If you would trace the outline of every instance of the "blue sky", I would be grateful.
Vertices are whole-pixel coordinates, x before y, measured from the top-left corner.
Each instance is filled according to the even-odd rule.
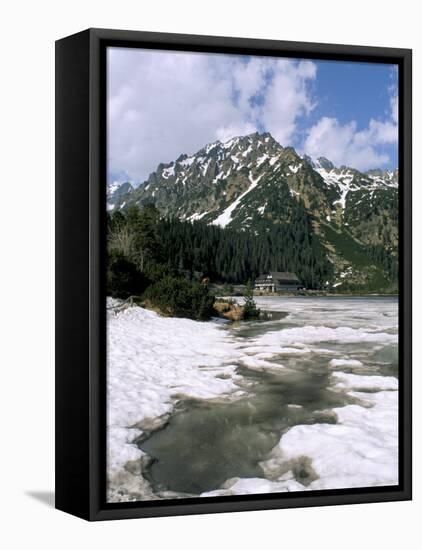
[[[108,156],[110,180],[130,180],[136,184],[144,181],[160,162],[170,162],[182,153],[193,154],[207,143],[257,131],[269,131],[283,146],[292,145],[302,154],[307,153],[314,157],[325,156],[338,166],[344,164],[363,170],[374,168],[395,168],[397,164],[397,71],[393,65],[326,61],[318,61],[161,51],[124,48],[113,48],[108,50]]]
[[[397,71],[395,66],[386,64],[316,61],[317,75],[314,92],[319,102],[304,124],[315,123],[321,116],[336,117],[343,125],[354,119],[357,123],[357,129],[362,130],[367,127],[370,119],[388,120],[391,110],[391,101],[397,93]],[[388,153],[389,159],[383,166],[396,169],[398,162],[398,152],[397,143],[390,143],[382,146],[378,145],[378,149]]]
[[[367,125],[369,118],[383,118],[390,108],[389,101],[389,87],[393,85],[397,86],[397,75],[392,65],[368,63],[321,61],[317,61],[317,68],[316,91],[319,101],[319,105],[316,114],[325,114],[331,116],[337,116],[343,123],[355,118],[362,127]]]

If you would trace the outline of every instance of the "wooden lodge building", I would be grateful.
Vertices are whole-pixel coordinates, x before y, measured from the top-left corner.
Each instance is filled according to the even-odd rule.
[[[260,275],[255,281],[254,289],[258,291],[270,292],[294,292],[300,290],[303,286],[295,273],[287,272],[268,272],[270,273]]]

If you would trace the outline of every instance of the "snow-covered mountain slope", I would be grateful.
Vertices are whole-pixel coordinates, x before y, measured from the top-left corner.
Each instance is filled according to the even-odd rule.
[[[288,195],[296,200],[300,197],[309,204],[310,209],[318,210],[322,207],[329,211],[330,197],[335,198],[335,193],[326,186],[323,180],[307,161],[301,158],[292,147],[282,147],[269,133],[255,134],[234,138],[224,143],[218,141],[208,145],[192,156],[182,155],[175,161],[167,164],[160,164],[155,172],[151,174],[147,181],[132,193],[126,204],[141,204],[152,200],[163,213],[190,220],[201,220],[223,226],[249,226],[256,216],[265,217],[268,196]],[[248,216],[245,215],[246,210],[250,210]]]
[[[114,183],[109,188],[108,199],[109,209],[123,208],[131,204],[140,204],[152,200],[163,213],[177,216],[183,219],[211,222],[221,226],[240,225],[235,221],[240,216],[244,225],[249,225],[246,217],[240,214],[250,201],[263,216],[267,206],[264,195],[260,204],[253,199],[264,187],[266,192],[277,194],[286,183],[291,197],[304,201],[306,207],[318,217],[327,220],[339,209],[343,212],[352,193],[358,191],[373,194],[376,190],[398,189],[398,171],[372,170],[366,173],[344,166],[337,168],[329,160],[322,157],[314,160],[307,156],[301,157],[292,147],[283,147],[268,133],[256,133],[246,136],[236,137],[224,143],[217,141],[206,146],[190,157],[183,154],[176,160],[166,164],[160,164],[144,184],[135,190],[128,182],[121,184]]]
[[[365,191],[372,192],[381,189],[398,189],[398,170],[390,171],[372,170],[366,173],[362,173],[355,169],[344,166],[337,168],[329,161],[323,157],[311,162],[313,167],[321,176],[328,187],[335,188],[340,195],[340,199],[333,204],[339,204],[343,210],[346,208],[346,200],[354,191]]]
[[[116,181],[108,185],[107,190],[107,208],[110,212],[115,209],[119,209],[124,208],[130,196],[134,189],[130,182],[118,182]]]

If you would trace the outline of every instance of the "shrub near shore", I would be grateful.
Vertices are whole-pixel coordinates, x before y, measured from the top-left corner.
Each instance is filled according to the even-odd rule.
[[[184,279],[170,276],[167,276],[148,287],[144,294],[146,302],[159,309],[162,314],[177,317],[184,317],[199,320],[206,320],[215,315],[214,307],[215,297],[208,289],[208,285],[195,282],[191,282]]]
[[[113,297],[125,299],[131,296],[137,296],[148,307],[166,316],[184,317],[199,320],[206,320],[215,315],[214,305],[215,297],[207,285],[188,278],[178,267],[170,262],[163,251],[158,231],[160,220],[159,211],[152,205],[146,205],[141,209],[132,206],[125,214],[118,212],[108,219],[108,249],[107,294]]]

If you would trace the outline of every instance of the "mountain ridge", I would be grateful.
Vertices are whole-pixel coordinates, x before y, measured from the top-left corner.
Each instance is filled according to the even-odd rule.
[[[142,205],[153,202],[164,216],[176,217],[183,221],[195,221],[251,232],[256,235],[265,233],[273,225],[290,223],[298,209],[304,209],[309,217],[312,229],[326,249],[328,258],[335,266],[333,284],[338,286],[363,285],[373,280],[382,285],[394,284],[391,263],[385,255],[396,257],[398,236],[398,170],[376,170],[364,172],[345,166],[337,167],[328,159],[321,157],[314,159],[306,155],[300,156],[293,147],[282,147],[268,132],[239,136],[224,142],[216,141],[203,147],[193,155],[182,154],[175,161],[160,164],[141,186],[134,188],[128,181],[112,190],[108,197],[108,209],[114,211],[133,205]]]

